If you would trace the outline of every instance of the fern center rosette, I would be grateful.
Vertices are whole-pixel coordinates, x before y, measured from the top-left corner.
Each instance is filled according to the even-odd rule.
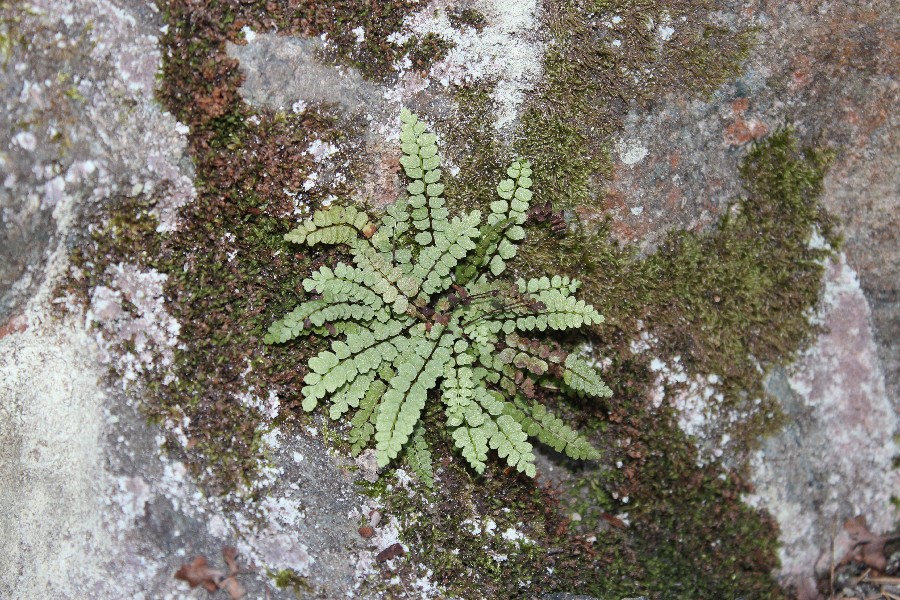
[[[430,488],[433,484],[431,457],[420,418],[430,395],[443,403],[446,427],[455,445],[477,473],[483,473],[489,449],[521,473],[536,475],[530,436],[576,459],[599,459],[599,453],[584,438],[536,401],[538,385],[572,394],[606,398],[612,394],[590,363],[554,344],[528,339],[528,334],[600,324],[604,318],[590,305],[574,297],[580,282],[560,276],[511,281],[501,277],[525,235],[524,225],[531,198],[531,167],[524,159],[511,162],[484,223],[478,210],[451,216],[445,205],[436,137],[414,114],[404,109],[401,113],[402,166],[409,181],[406,195],[389,207],[377,226],[362,212],[351,206],[334,206],[321,211],[285,236],[286,241],[311,246],[322,244],[347,246],[354,263],[321,267],[303,282],[304,289],[314,296],[271,325],[264,341],[281,344],[307,333],[333,338],[330,347],[309,360],[302,393],[304,410],[310,411],[327,398],[333,420],[354,409],[349,439],[355,455],[374,441],[378,465],[382,468],[403,453],[412,468]]]

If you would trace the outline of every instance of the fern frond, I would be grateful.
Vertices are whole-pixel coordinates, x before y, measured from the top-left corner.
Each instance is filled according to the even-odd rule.
[[[487,266],[495,277],[501,274],[506,269],[506,261],[514,258],[517,252],[516,244],[525,237],[523,226],[527,218],[527,213],[532,196],[530,188],[532,184],[530,163],[522,160],[514,160],[507,170],[508,177],[499,183],[496,191],[500,199],[491,203],[491,213],[488,217],[488,225],[493,226],[503,224],[501,237],[487,251],[482,264]]]
[[[306,321],[311,315],[328,307],[329,305],[325,300],[318,301],[308,301],[298,306],[279,320],[275,321],[269,328],[267,333],[263,339],[264,343],[269,344],[283,343],[299,336],[306,328]]]
[[[375,430],[376,411],[378,404],[386,389],[386,384],[380,380],[375,380],[360,401],[359,409],[354,416],[351,422],[352,428],[348,436],[351,447],[351,451],[354,456],[358,456],[371,440]]]
[[[497,431],[497,425],[491,420],[486,420],[480,426],[472,427],[464,424],[453,430],[452,435],[455,445],[461,452],[463,456],[476,472],[480,474],[484,472],[486,464],[489,441]]]
[[[534,309],[526,307],[520,307],[494,315],[485,317],[486,320],[500,323],[500,329],[507,334],[517,331],[525,332],[537,330],[543,331],[549,328],[555,330],[575,329],[605,322],[603,316],[592,306],[570,295],[565,294],[557,290],[550,289],[539,292],[531,296],[540,303],[540,308]]]
[[[409,465],[419,478],[429,489],[433,489],[434,485],[434,476],[432,464],[432,455],[424,436],[424,427],[420,421],[414,429],[411,439],[406,449],[405,456]]]
[[[321,294],[323,300],[330,302],[345,302],[349,300],[365,304],[377,310],[384,306],[383,298],[367,284],[368,277],[364,271],[349,266],[343,263],[338,263],[333,270],[326,266],[321,267],[302,283],[306,292],[315,292]]]
[[[400,140],[403,153],[400,163],[411,182],[407,186],[409,197],[407,201],[413,226],[419,232],[414,238],[419,247],[424,247],[432,243],[434,233],[445,229],[449,213],[444,205],[443,193],[444,187],[440,180],[440,158],[434,134],[427,131],[427,127],[410,111],[403,109],[400,115],[402,123]]]
[[[438,378],[444,375],[445,367],[451,356],[448,346],[452,338],[448,335],[436,340],[420,333],[414,339],[412,350],[398,366],[380,405],[376,425],[376,453],[379,466],[386,466],[388,462],[396,457],[408,439],[419,419],[421,412],[425,405],[428,391],[436,386]]]
[[[367,215],[351,206],[333,206],[327,209],[314,212],[313,217],[288,233],[284,235],[286,241],[311,246],[321,243],[331,245],[348,244],[360,234],[367,238],[372,236],[375,231],[375,227],[369,220]]]
[[[305,385],[302,390],[304,410],[310,411],[314,409],[319,400],[332,393],[360,374],[380,369],[385,363],[389,363],[401,352],[393,342],[412,324],[411,318],[404,321],[390,321],[371,330],[364,329],[357,333],[348,335],[346,341],[335,340],[329,350],[324,351],[309,360],[308,364],[310,371],[304,378]]]
[[[370,244],[357,241],[352,247],[354,261],[363,274],[365,285],[381,297],[384,302],[390,305],[395,314],[400,315],[405,313],[409,305],[409,297],[415,294],[421,285],[421,281],[390,262],[385,255],[377,252]]]
[[[517,421],[509,415],[503,414],[496,419],[497,428],[489,441],[490,447],[497,451],[499,457],[506,460],[509,465],[531,477],[535,476],[534,456],[531,445],[527,440],[528,436]]]
[[[559,330],[570,329],[604,323],[604,318],[594,307],[582,300],[577,299],[573,296],[555,289],[547,289],[531,295],[546,307],[542,312],[546,314],[548,327]],[[524,330],[534,329],[528,320],[528,325],[524,325]],[[523,324],[517,321],[517,328],[523,330]]]
[[[551,348],[549,345],[519,337],[518,335],[511,334],[506,337],[507,348],[500,352],[498,358],[505,364],[510,364],[521,370],[525,371],[539,377],[544,375],[550,370],[558,371],[558,365],[562,364],[566,357],[566,353],[557,348]]]
[[[407,202],[399,200],[393,204],[388,206],[377,230],[371,239],[373,244],[378,251],[384,253],[393,253],[410,229],[410,216]]]
[[[564,378],[563,380],[565,384],[579,395],[586,395],[598,398],[605,397],[607,398],[612,396],[612,391],[601,379],[598,373],[593,367],[573,353],[568,355],[565,362]]]
[[[479,210],[458,217],[454,217],[445,229],[434,233],[434,243],[421,251],[418,262],[411,274],[417,280],[421,280],[421,298],[424,302],[432,295],[448,288],[452,281],[449,273],[466,254],[477,246],[473,240],[479,233],[477,226],[481,218]]]
[[[504,406],[504,413],[517,422],[528,436],[535,437],[555,450],[575,459],[594,460],[600,458],[600,453],[582,436],[549,411],[546,407],[539,403],[518,406],[507,401]]]
[[[610,393],[593,366],[549,341],[533,341],[517,334],[522,332],[563,330],[601,323],[603,318],[592,306],[574,297],[580,283],[563,276],[541,277],[511,283],[501,278],[525,234],[523,227],[531,198],[531,166],[522,158],[511,162],[484,223],[478,210],[451,218],[445,204],[436,137],[412,112],[401,111],[402,165],[408,181],[405,194],[386,210],[377,229],[362,212],[351,206],[323,209],[285,236],[286,241],[308,245],[341,244],[348,246],[353,263],[321,267],[304,280],[303,288],[314,296],[271,325],[263,341],[281,344],[309,331],[331,338],[329,347],[310,359],[302,390],[304,410],[311,411],[327,397],[331,419],[338,419],[355,409],[348,438],[354,455],[374,441],[378,466],[383,467],[402,454],[424,484],[433,487],[434,478],[421,416],[430,396],[438,396],[443,403],[446,425],[457,448],[476,472],[483,473],[490,450],[519,472],[535,476],[534,455],[529,435],[573,457],[590,459],[600,456],[587,441],[535,401],[537,385],[577,395],[608,397]]]
[[[476,427],[482,425],[486,418],[480,405],[476,400],[476,383],[473,370],[467,366],[458,364],[457,368],[450,368],[445,375],[442,390],[442,399],[446,407],[445,412],[448,426],[455,427],[465,424]]]
[[[355,408],[359,406],[360,402],[372,385],[376,377],[376,373],[374,371],[367,374],[360,375],[340,388],[331,398],[332,403],[329,413],[331,419],[336,420],[339,418],[351,408]]]
[[[532,294],[550,290],[554,290],[565,295],[575,294],[582,284],[578,279],[571,279],[566,276],[555,275],[551,278],[546,276],[538,278],[534,278],[527,281],[521,278],[516,281],[516,286],[525,293]]]

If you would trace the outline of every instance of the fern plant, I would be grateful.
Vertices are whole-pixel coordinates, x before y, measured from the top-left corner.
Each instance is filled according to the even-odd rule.
[[[374,440],[378,465],[382,468],[402,454],[426,486],[433,486],[432,460],[420,417],[430,397],[442,401],[448,432],[459,451],[478,474],[483,472],[490,449],[520,472],[535,476],[534,455],[528,437],[533,437],[576,459],[596,459],[600,455],[585,439],[536,401],[539,385],[582,396],[607,397],[612,393],[588,362],[556,344],[528,339],[528,335],[601,323],[604,319],[593,307],[574,297],[580,282],[560,276],[511,281],[501,277],[525,235],[523,227],[531,198],[531,168],[525,160],[514,160],[498,186],[485,223],[477,210],[451,217],[445,205],[436,137],[407,109],[401,112],[402,166],[409,181],[406,195],[388,208],[376,227],[366,214],[351,206],[334,206],[321,211],[285,236],[286,241],[311,246],[322,244],[347,246],[354,263],[318,268],[302,285],[313,296],[270,326],[265,343],[283,343],[308,333],[334,338],[329,348],[310,359],[302,390],[304,410],[310,411],[327,398],[332,420],[355,410],[348,439],[356,455]]]

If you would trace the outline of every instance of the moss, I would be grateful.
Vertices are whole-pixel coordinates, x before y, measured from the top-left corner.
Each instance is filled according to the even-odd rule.
[[[240,81],[234,62],[224,57],[224,41],[237,21],[210,19],[226,9],[217,5],[191,11],[179,3],[165,4],[171,27],[163,40],[167,48],[161,96],[178,118],[192,125],[190,148],[196,168],[197,200],[179,213],[180,229],[171,235],[158,235],[151,216],[154,198],[128,199],[96,218],[94,242],[78,251],[77,262],[91,266],[81,288],[102,284],[105,265],[126,260],[168,275],[166,289],[169,312],[181,323],[181,346],[176,349],[171,382],[146,381],[145,408],[155,422],[191,420],[185,431],[189,441],[187,448],[173,447],[212,491],[224,491],[248,483],[261,461],[261,416],[237,400],[240,396],[279,393],[287,424],[303,417],[292,414],[302,373],[295,365],[305,363],[305,353],[315,351],[315,341],[306,348],[266,349],[260,341],[271,309],[288,310],[300,298],[303,273],[326,256],[311,257],[287,246],[282,238],[297,207],[315,210],[325,193],[324,189],[305,190],[303,184],[313,167],[312,158],[303,152],[315,138],[341,145],[349,132],[339,129],[326,111],[310,110],[303,116],[266,112],[253,116],[235,92]],[[347,189],[334,185],[327,192],[345,193]]]
[[[463,8],[455,7],[448,9],[448,18],[451,24],[454,28],[461,29],[464,27],[471,27],[480,33],[487,24],[486,16],[477,10],[470,7]]]
[[[312,591],[312,587],[309,583],[306,577],[301,576],[295,571],[291,569],[283,569],[276,572],[270,572],[269,576],[274,582],[277,588],[282,589],[287,589],[293,592],[297,598],[302,598],[304,594]]]
[[[459,108],[437,123],[435,129],[442,132],[442,152],[447,163],[459,165],[459,174],[447,178],[445,195],[456,210],[479,208],[485,210],[494,198],[497,174],[504,172],[513,157],[511,152],[498,138],[493,126],[493,106],[491,96],[493,83],[481,83],[455,88],[455,97]]]
[[[732,205],[712,234],[674,232],[652,256],[638,260],[633,250],[611,242],[607,232],[608,222],[594,233],[575,232],[551,245],[540,240],[553,234],[539,231],[534,242],[523,249],[524,271],[536,271],[550,264],[585,281],[584,299],[605,308],[604,348],[597,350],[600,357],[621,350],[622,342],[637,339],[644,329],[657,338],[656,351],[671,362],[678,356],[689,374],[715,374],[722,380],[719,389],[726,396],[721,407],[749,414],[744,423],[744,437],[749,440],[777,425],[777,408],[762,387],[761,371],[790,362],[816,331],[807,318],[810,310],[816,307],[823,273],[822,260],[833,252],[829,247],[809,247],[814,231],[834,247],[839,244],[832,221],[818,202],[828,154],[798,148],[791,130],[781,130],[751,151],[742,169],[748,195]],[[574,265],[571,256],[581,257]]]
[[[428,33],[420,38],[416,37],[411,38],[404,46],[409,48],[408,55],[414,67],[419,70],[426,71],[430,66],[446,57],[448,51],[454,47],[453,43],[433,33]]]
[[[544,78],[526,106],[521,121],[520,136],[515,145],[516,150],[536,164],[535,193],[558,208],[571,208],[583,205],[599,206],[599,183],[609,178],[611,171],[610,152],[613,136],[621,129],[626,112],[674,89],[690,90],[701,96],[709,94],[737,71],[752,42],[752,32],[733,31],[712,24],[712,12],[718,5],[712,0],[630,0],[624,3],[605,0],[555,0],[547,4],[548,25],[553,41],[544,58]],[[669,43],[661,43],[654,34],[648,35],[648,25],[673,22],[679,31]]]
[[[425,69],[446,50],[447,42],[433,36],[414,38],[402,45],[387,40],[390,35],[401,30],[404,18],[421,6],[414,0],[394,0],[390,2],[371,2],[367,0],[342,0],[323,2],[308,0],[298,3],[285,0],[254,0],[238,3],[229,3],[207,0],[198,4],[175,0],[157,0],[168,24],[181,30],[166,34],[167,41],[185,45],[192,50],[208,46],[214,49],[226,39],[237,43],[242,38],[241,29],[246,26],[258,31],[277,31],[281,34],[308,37],[319,36],[328,43],[323,57],[355,68],[368,78],[383,79],[392,76],[394,64],[410,54],[417,55],[420,68]],[[225,66],[218,55],[210,54],[217,64],[207,62],[197,76],[208,79],[209,71]],[[182,33],[194,34],[182,38]]]
[[[410,548],[409,555],[413,564],[422,564],[432,571],[431,580],[445,588],[449,594],[467,598],[518,597],[522,590],[518,585],[533,578],[546,549],[541,544],[547,522],[545,512],[553,499],[549,491],[538,488],[528,478],[502,475],[473,478],[465,467],[452,461],[452,451],[448,444],[438,443],[438,454],[445,464],[439,471],[441,486],[431,495],[411,494],[401,489],[389,489],[382,483],[374,484],[368,492],[384,501],[384,512],[401,520],[403,542]],[[505,539],[501,535],[511,528],[523,534],[531,541],[521,543]],[[384,564],[381,577],[370,583],[377,589],[394,575],[388,566]],[[502,473],[503,465],[495,464],[496,473]],[[382,477],[389,482],[392,478],[392,472]],[[487,529],[492,521],[493,528]]]

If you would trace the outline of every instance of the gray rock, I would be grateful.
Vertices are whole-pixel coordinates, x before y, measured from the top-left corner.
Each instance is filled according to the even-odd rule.
[[[397,527],[387,514],[377,536],[365,543],[355,532],[360,520],[377,508],[356,494],[348,461],[330,454],[322,439],[273,429],[267,437],[272,455],[255,486],[265,500],[205,497],[187,475],[176,450],[166,455],[160,447],[164,432],[178,436],[177,418],[158,428],[147,424],[139,409],[140,388],[106,380],[109,361],[132,367],[134,375],[155,368],[153,360],[119,354],[78,314],[60,320],[52,308],[69,247],[86,234],[77,228],[79,216],[137,194],[154,194],[161,230],[177,229],[176,210],[193,199],[192,169],[185,151],[187,130],[153,100],[154,78],[160,63],[156,37],[161,23],[155,4],[138,0],[43,0],[18,25],[34,46],[13,46],[8,60],[0,61],[0,208],[0,543],[6,550],[0,563],[0,597],[21,598],[156,598],[185,596],[187,587],[171,577],[181,565],[201,555],[222,569],[222,547],[237,545],[244,565],[308,575],[314,589],[327,597],[351,596],[379,551],[397,542]],[[767,441],[755,465],[756,496],[748,499],[770,510],[781,523],[785,580],[807,586],[836,522],[862,511],[874,530],[892,526],[888,495],[900,486],[890,462],[900,400],[900,270],[897,115],[891,108],[897,89],[895,60],[889,41],[897,36],[889,0],[858,3],[749,2],[741,16],[723,12],[721,19],[760,25],[760,42],[741,76],[705,103],[674,94],[650,109],[631,112],[616,148],[620,161],[611,193],[623,201],[615,213],[617,233],[650,253],[668,229],[709,227],[740,189],[736,169],[748,141],[792,121],[805,141],[823,140],[840,151],[826,186],[826,205],[843,219],[847,259],[831,265],[824,333],[794,371],[779,373],[768,383],[792,419],[785,431]],[[380,174],[391,157],[388,144],[397,107],[411,97],[434,111],[451,110],[448,84],[456,78],[485,77],[503,81],[503,119],[515,114],[517,100],[540,74],[530,66],[543,49],[533,16],[496,10],[482,40],[467,36],[434,81],[410,72],[396,87],[376,87],[352,71],[321,63],[315,42],[258,34],[254,43],[228,46],[248,76],[241,93],[255,105],[300,111],[297,101],[336,103],[348,115],[362,110],[373,118],[365,146]],[[122,264],[116,289],[95,290],[89,320],[103,331],[140,329],[159,356],[174,344],[162,301],[160,275]],[[287,599],[292,592],[275,589],[261,571],[241,579],[253,596]],[[116,304],[144,294],[140,327],[123,320]],[[370,176],[359,195],[370,198],[395,184]],[[543,599],[589,600],[574,594],[548,594]]]
[[[244,97],[250,104],[288,111],[310,104],[327,103],[337,103],[345,112],[352,112],[362,109],[371,110],[383,102],[381,90],[375,85],[367,81],[353,68],[338,68],[321,61],[322,43],[318,38],[303,39],[267,34],[252,34],[246,44],[240,45],[229,43],[226,49],[229,55],[239,60],[245,79],[241,89]]]

